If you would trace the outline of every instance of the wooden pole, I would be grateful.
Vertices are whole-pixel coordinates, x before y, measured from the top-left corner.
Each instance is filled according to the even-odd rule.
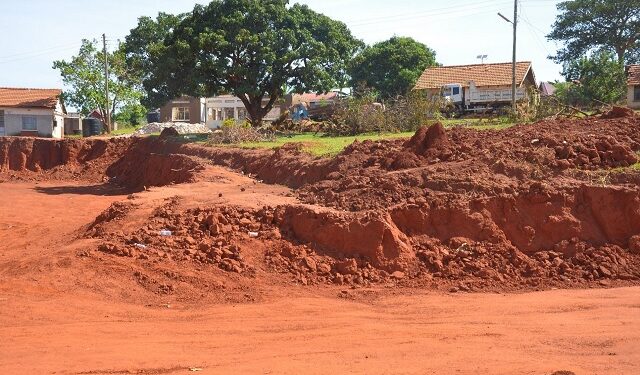
[[[109,77],[108,62],[108,58],[106,42],[106,35],[104,34],[102,35],[103,41],[104,60],[105,82],[105,88],[106,110],[106,116],[105,121],[107,128],[107,132],[111,134],[111,116],[110,112],[109,93]]]
[[[518,4],[518,0],[514,0],[514,16],[512,24],[513,24],[513,45],[512,68],[512,108],[515,115],[517,109],[516,104],[516,50],[517,42],[516,44],[517,32],[517,28]]]

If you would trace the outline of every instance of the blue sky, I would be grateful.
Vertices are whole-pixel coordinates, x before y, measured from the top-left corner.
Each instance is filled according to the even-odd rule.
[[[105,32],[112,48],[136,25],[138,16],[155,16],[159,11],[177,13],[191,10],[196,3],[206,3],[206,1],[179,0],[22,0],[20,1],[0,1],[0,86],[21,87],[62,87],[60,76],[51,66],[55,59],[67,59],[77,52],[82,38],[97,39]],[[438,62],[447,65],[478,63],[477,54],[488,54],[487,62],[506,62],[511,60],[511,48],[512,38],[511,25],[497,16],[497,12],[513,18],[513,0],[298,0],[317,11],[344,22],[350,27],[355,36],[369,43],[385,40],[394,35],[412,37],[436,50]],[[561,79],[559,66],[546,58],[557,50],[556,45],[545,38],[556,16],[556,0],[520,0],[521,13],[518,36],[518,61],[531,60],[538,80]]]

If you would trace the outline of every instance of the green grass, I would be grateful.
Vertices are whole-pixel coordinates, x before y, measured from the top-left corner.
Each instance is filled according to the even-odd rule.
[[[611,169],[612,172],[623,172],[636,171],[640,171],[640,162],[639,162],[627,167],[619,167]],[[640,160],[640,152],[638,152],[637,155]]]
[[[322,157],[328,157],[335,156],[356,140],[360,141],[369,140],[375,141],[387,139],[410,138],[415,132],[401,132],[399,133],[375,133],[363,134],[355,136],[326,136],[322,134],[306,133],[289,136],[278,136],[275,141],[261,142],[251,142],[238,144],[215,146],[218,147],[232,147],[266,149],[271,149],[280,147],[287,143],[298,143],[302,144],[302,150],[312,155]],[[505,118],[489,119],[446,119],[441,121],[445,127],[450,128],[456,126],[463,126],[478,130],[498,130],[507,128],[516,125]],[[192,138],[191,142],[203,143],[205,140]],[[188,139],[184,142],[190,142]]]
[[[115,136],[122,135],[126,135],[134,133],[138,128],[139,127],[122,127],[122,128],[112,131],[111,135]]]
[[[445,127],[449,128],[456,126],[461,126],[473,129],[480,130],[499,130],[508,128],[517,124],[507,117],[497,117],[499,118],[483,119],[446,119],[441,121]]]
[[[280,147],[287,143],[301,143],[303,151],[307,152],[315,156],[333,156],[339,153],[345,148],[356,140],[360,141],[369,140],[373,141],[387,139],[408,138],[415,134],[412,132],[405,132],[401,133],[381,134],[376,133],[372,134],[364,134],[356,136],[337,136],[333,137],[320,134],[307,133],[290,136],[278,136],[275,141],[246,143],[231,145],[232,147],[251,148],[275,148]]]

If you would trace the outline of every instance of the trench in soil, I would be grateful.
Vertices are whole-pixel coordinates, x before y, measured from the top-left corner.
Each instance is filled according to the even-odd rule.
[[[583,139],[577,131],[572,142],[557,142],[552,135],[523,140],[513,155],[504,154],[503,136],[488,137],[465,130],[444,131],[441,127],[422,128],[410,141],[358,142],[333,159],[314,159],[290,144],[274,151],[212,148],[184,144],[163,138],[137,138],[58,141],[22,138],[0,138],[0,174],[12,179],[79,179],[119,185],[133,192],[156,186],[193,183],[207,179],[207,170],[217,164],[252,176],[260,183],[285,185],[293,189],[300,202],[251,208],[231,203],[189,207],[176,199],[148,213],[149,224],[126,231],[116,230],[135,207],[127,202],[117,202],[88,226],[87,236],[102,239],[98,251],[116,256],[147,260],[153,258],[212,264],[223,270],[253,277],[258,264],[246,256],[258,240],[268,244],[263,263],[272,271],[289,274],[304,283],[367,284],[390,280],[416,285],[435,279],[462,281],[463,287],[482,288],[575,284],[583,285],[600,280],[635,282],[640,279],[640,190],[632,170],[618,175],[619,183],[596,183],[602,175],[599,169],[633,164],[640,140],[618,130],[619,124],[611,122],[602,139]],[[174,229],[171,239],[157,235],[162,228]]]

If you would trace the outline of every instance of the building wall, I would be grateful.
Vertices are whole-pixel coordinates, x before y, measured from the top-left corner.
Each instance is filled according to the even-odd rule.
[[[640,109],[640,101],[635,101],[634,98],[634,89],[635,85],[628,85],[627,100],[627,106],[634,109]]]
[[[79,117],[68,117],[64,119],[64,134],[66,135],[81,134],[82,132],[82,119]]]
[[[222,95],[206,99],[206,125],[211,129],[215,129],[221,127],[224,121],[228,119],[234,119],[238,123],[245,121],[248,115],[242,101],[238,98],[232,95]],[[264,116],[264,121],[274,121],[281,115],[284,109],[284,99],[279,103],[274,105],[271,111]],[[269,101],[265,100],[263,103],[264,106]]]
[[[169,102],[164,106],[160,108],[160,116],[161,122],[181,122],[181,121],[173,119],[173,109],[182,107],[189,108],[189,121],[184,121],[192,124],[197,123],[205,122],[205,102],[204,98],[182,97],[181,98],[175,99]]]
[[[32,116],[36,118],[37,132],[33,132],[33,136],[63,138],[64,119],[63,115],[58,113],[54,113],[54,110],[44,109],[14,108],[0,108],[4,111],[5,131],[5,135],[10,136],[19,136],[23,134],[22,123],[23,116]],[[54,118],[56,121],[56,125],[54,128]]]

